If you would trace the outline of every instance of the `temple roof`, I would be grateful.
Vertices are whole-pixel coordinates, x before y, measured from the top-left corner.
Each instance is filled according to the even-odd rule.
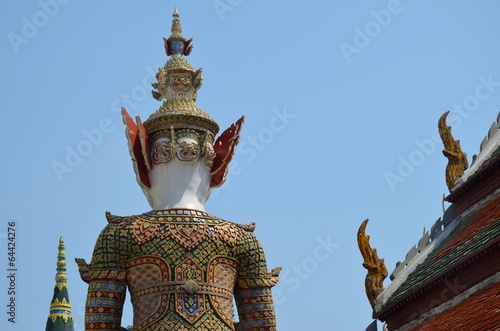
[[[497,262],[488,264],[480,262],[497,255],[500,247],[500,138],[499,121],[492,125],[487,137],[482,141],[480,154],[474,157],[473,165],[458,179],[446,200],[452,203],[443,216],[436,221],[430,231],[425,232],[419,243],[408,252],[405,261],[398,263],[396,269],[391,276],[392,283],[377,298],[373,316],[383,320],[390,315],[408,308],[403,307],[417,304],[429,310],[457,295],[474,284],[478,284],[492,277],[497,277],[500,273],[500,266]],[[443,288],[443,282],[451,293],[444,295],[436,289]],[[429,303],[437,295],[441,295],[441,302]],[[466,271],[471,265],[475,265],[473,269]],[[461,281],[455,285],[451,280]]]
[[[500,283],[487,288],[449,309],[441,315],[439,320],[435,319],[427,321],[409,331],[434,330],[442,330],[444,325],[447,330],[463,330],[465,325],[470,330],[498,330],[498,322],[490,317],[498,314],[498,294],[500,290]]]
[[[453,229],[439,245],[429,252],[423,260],[415,268],[389,297],[384,299],[382,294],[379,298],[384,301],[383,308],[387,306],[408,294],[418,288],[421,284],[433,281],[435,277],[466,260],[471,258],[483,248],[492,245],[500,245],[500,196],[492,200],[482,209],[476,213],[473,212],[454,221]]]
[[[74,331],[74,324],[71,312],[71,304],[69,298],[66,269],[65,250],[64,242],[62,237],[60,237],[58,252],[57,272],[55,277],[56,283],[52,300],[50,306],[50,313],[47,320],[45,331]]]

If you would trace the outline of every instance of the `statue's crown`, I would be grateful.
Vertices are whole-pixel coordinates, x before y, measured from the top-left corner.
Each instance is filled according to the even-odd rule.
[[[187,40],[183,37],[178,13],[175,8],[173,15],[172,34],[168,39],[163,38],[166,54],[171,57],[164,66],[158,69],[156,76],[157,82],[152,84],[154,89],[152,93],[154,98],[159,101],[164,100],[162,105],[143,123],[137,116],[135,123],[126,110],[122,108],[123,119],[126,126],[126,134],[137,180],[141,187],[146,190],[151,188],[149,173],[153,168],[154,164],[168,163],[175,156],[181,162],[197,162],[202,160],[205,167],[209,169],[211,178],[210,187],[217,187],[223,184],[226,177],[228,166],[233,156],[239,140],[239,135],[245,117],[242,117],[223,132],[214,143],[215,137],[219,130],[219,126],[208,114],[196,105],[197,90],[201,87],[203,78],[201,74],[202,68],[195,71],[191,65],[185,58],[192,51],[191,39]],[[197,141],[187,141],[187,137],[192,138]]]
[[[203,80],[201,67],[196,72],[184,56],[188,56],[191,52],[193,47],[191,43],[192,39],[187,40],[182,34],[182,30],[177,9],[174,9],[171,33],[171,36],[167,39],[164,38],[164,43],[166,54],[171,57],[164,66],[158,70],[156,77],[158,82],[151,84],[155,88],[152,92],[154,98],[159,101],[164,100],[162,106],[147,119],[144,123],[147,135],[151,137],[162,131],[167,131],[172,128],[188,128],[205,132],[215,136],[219,130],[219,126],[208,114],[196,105],[197,91],[201,86]]]

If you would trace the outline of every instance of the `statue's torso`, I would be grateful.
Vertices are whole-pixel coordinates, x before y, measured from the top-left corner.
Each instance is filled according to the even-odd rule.
[[[252,232],[254,226],[242,226],[212,216],[206,213],[190,210],[167,210],[151,212],[136,216],[125,217],[107,216],[110,223],[100,236],[112,236],[115,244],[113,261],[120,260],[120,267],[126,271],[124,277],[129,290],[134,310],[134,330],[234,330],[233,321],[233,292],[238,279],[268,273],[265,261],[260,259],[261,248]],[[102,260],[94,253],[94,261]],[[100,253],[107,254],[105,245]],[[103,263],[107,258],[103,255]]]

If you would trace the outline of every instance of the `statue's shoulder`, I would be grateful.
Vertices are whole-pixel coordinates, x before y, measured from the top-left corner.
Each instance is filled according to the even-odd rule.
[[[233,226],[239,230],[244,232],[253,233],[256,227],[256,223],[254,222],[247,224],[241,224],[227,221]]]
[[[111,214],[108,210],[105,214],[107,220],[109,224],[120,224],[126,222],[134,221],[137,217],[136,215],[128,216],[120,216]]]
[[[165,211],[153,211],[145,213],[139,215],[123,216],[114,215],[109,212],[106,212],[106,218],[108,222],[108,226],[112,227],[121,224],[130,224],[138,220],[144,221],[166,223],[173,220],[169,219],[175,217],[181,221],[186,220],[179,217],[183,217],[199,219],[203,219],[209,224],[232,228],[234,230],[238,232],[253,233],[256,227],[256,223],[254,222],[247,224],[241,224],[229,221],[212,215],[205,212],[192,211],[188,214],[186,210],[169,210]]]
[[[243,224],[237,223],[223,219],[217,218],[219,225],[223,227],[223,228],[232,229],[232,231],[236,232],[241,238],[242,234],[244,236],[249,234],[252,235],[256,227],[256,223],[254,222],[247,224]]]
[[[234,247],[235,245],[240,246],[246,246],[255,236],[253,232],[256,226],[255,223],[245,224],[241,224],[214,217],[207,222],[208,228],[206,229],[210,232],[210,227],[214,227],[216,232],[219,239],[230,245],[228,246]]]
[[[256,227],[256,223],[254,222],[247,224],[243,224],[237,223],[220,218],[209,214],[207,214],[209,219],[210,219],[216,223],[219,223],[221,226],[230,227],[239,232],[246,232],[250,233],[254,232],[254,231]]]

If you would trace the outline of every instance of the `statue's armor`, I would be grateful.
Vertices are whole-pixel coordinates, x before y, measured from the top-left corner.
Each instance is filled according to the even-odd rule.
[[[217,218],[204,212],[185,209],[171,209],[149,212],[138,216],[120,217],[107,214],[109,223],[101,233],[97,241],[90,266],[80,261],[82,278],[90,284],[86,308],[86,330],[119,330],[125,291],[128,286],[134,310],[134,331],[181,330],[275,330],[275,318],[270,288],[277,283],[279,269],[268,272],[262,248],[252,232],[256,225],[240,225]],[[239,325],[234,324],[233,297],[235,297],[240,319]]]

